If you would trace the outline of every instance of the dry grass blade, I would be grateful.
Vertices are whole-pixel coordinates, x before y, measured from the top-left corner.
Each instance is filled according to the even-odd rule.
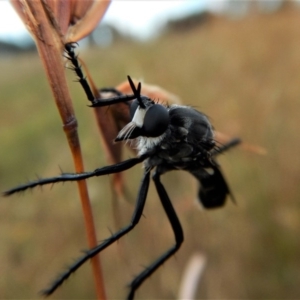
[[[260,155],[265,155],[267,154],[267,150],[263,147],[256,145],[250,144],[242,141],[240,145],[240,146],[243,150],[247,151]],[[232,138],[227,135],[218,131],[215,131],[215,138],[218,143],[224,144],[228,142],[228,141]]]
[[[110,4],[109,0],[103,1],[92,1],[92,6],[91,4],[85,12],[86,7],[82,6],[86,1],[77,1],[75,2],[81,6],[76,9],[75,13],[79,12],[79,17],[77,21],[74,26],[70,26],[66,35],[65,43],[71,42],[78,41],[92,32],[99,22],[103,17]],[[84,14],[81,13],[84,12]]]
[[[196,299],[197,286],[198,288],[200,281],[200,280],[204,270],[206,263],[206,258],[203,254],[199,253],[195,253],[190,259],[187,264],[186,268],[182,277],[181,285],[180,286],[178,299],[181,300],[187,300],[187,299],[191,300]]]

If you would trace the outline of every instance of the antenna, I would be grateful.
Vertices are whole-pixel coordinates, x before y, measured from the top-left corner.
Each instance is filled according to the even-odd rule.
[[[127,77],[131,88],[133,92],[134,95],[138,101],[139,102],[139,106],[144,109],[146,108],[141,98],[141,82],[138,83],[138,85],[137,90],[130,76],[128,75]]]

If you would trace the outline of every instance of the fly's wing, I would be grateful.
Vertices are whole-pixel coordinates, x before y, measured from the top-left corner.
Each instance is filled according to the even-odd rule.
[[[214,166],[208,169],[201,169],[197,171],[192,173],[198,180],[200,184],[198,195],[198,199],[204,207],[208,209],[220,207],[224,205],[226,200],[227,196],[231,195],[229,188],[225,180],[223,175],[220,170],[218,166]]]

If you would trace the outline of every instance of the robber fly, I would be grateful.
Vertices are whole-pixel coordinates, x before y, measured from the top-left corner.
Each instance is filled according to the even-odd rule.
[[[133,299],[135,293],[139,286],[169,258],[177,252],[184,239],[182,227],[167,193],[159,178],[167,172],[177,170],[187,171],[195,177],[199,183],[198,198],[203,207],[209,209],[222,207],[225,203],[227,197],[232,196],[227,183],[216,160],[217,155],[240,143],[240,139],[234,139],[223,145],[218,145],[214,138],[214,130],[207,116],[203,113],[191,107],[177,104],[169,105],[160,104],[141,94],[141,83],[135,86],[130,76],[127,77],[132,91],[132,95],[125,95],[117,91],[115,97],[104,99],[95,98],[83,73],[74,50],[74,44],[66,44],[67,57],[71,62],[90,103],[90,107],[101,107],[121,103],[127,103],[130,111],[130,122],[116,135],[115,142],[126,141],[130,140],[137,150],[137,157],[133,158],[108,166],[96,169],[92,172],[76,173],[64,173],[56,177],[36,180],[13,188],[5,192],[6,196],[35,187],[58,182],[75,181],[97,176],[122,172],[140,163],[144,164],[144,172],[136,200],[135,208],[130,223],[94,248],[89,250],[66,271],[59,276],[48,289],[42,291],[46,295],[50,295],[74,272],[83,264],[133,229],[138,223],[142,215],[147,196],[151,173],[161,203],[173,230],[176,243],[165,252],[136,277],[129,285],[130,289],[127,299]]]

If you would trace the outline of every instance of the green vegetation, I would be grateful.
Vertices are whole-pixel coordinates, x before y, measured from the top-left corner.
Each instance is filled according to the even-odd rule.
[[[197,187],[193,178],[180,172],[167,173],[163,180],[182,222],[185,234],[185,241],[178,254],[146,282],[138,292],[137,298],[150,299],[170,299],[176,297],[183,269],[192,254],[199,251],[207,256],[207,266],[198,291],[198,298],[241,299],[299,298],[300,266],[300,218],[299,214],[300,202],[299,116],[300,106],[300,20],[298,11],[283,11],[265,16],[253,15],[237,22],[214,17],[207,23],[190,31],[166,34],[159,39],[145,44],[119,42],[108,49],[80,50],[80,55],[85,61],[99,86],[113,86],[125,80],[127,74],[161,86],[180,96],[185,104],[193,105],[210,116],[216,129],[231,136],[240,136],[247,142],[265,147],[269,154],[262,156],[236,148],[219,159],[237,201],[237,206],[229,201],[224,209],[212,211],[200,211],[194,203]],[[87,246],[75,183],[42,188],[9,198],[0,198],[0,297],[4,299],[37,298],[38,291],[46,286],[64,266],[80,255],[79,251]],[[37,55],[31,55],[1,59],[0,88],[1,93],[0,112],[0,191],[37,176],[48,177],[60,172],[59,166],[65,171],[72,171],[72,161],[57,112]],[[172,233],[152,186],[141,224],[131,233],[101,254],[109,299],[125,298],[126,286],[132,277],[173,243]],[[79,84],[73,82],[74,74],[67,70],[75,106],[86,169],[92,169],[106,164],[96,126]],[[109,177],[88,180],[100,241],[118,228],[114,223]],[[94,299],[94,290],[90,267],[87,263],[50,299]],[[119,203],[119,224],[126,224],[130,219],[142,169],[138,167],[126,173],[130,198]]]

